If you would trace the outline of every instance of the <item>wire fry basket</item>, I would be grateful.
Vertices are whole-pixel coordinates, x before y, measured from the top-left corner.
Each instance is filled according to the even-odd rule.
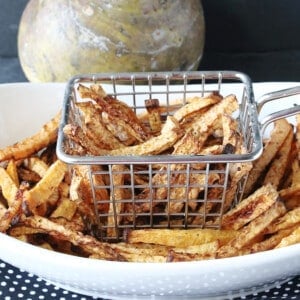
[[[220,228],[223,213],[231,206],[236,204],[241,199],[247,176],[247,172],[241,176],[237,182],[233,182],[233,173],[248,165],[262,153],[263,148],[260,124],[258,120],[257,106],[254,99],[251,81],[247,75],[238,72],[228,71],[211,71],[207,72],[99,74],[74,76],[67,84],[62,113],[62,119],[59,130],[57,148],[58,157],[71,166],[82,165],[87,168],[91,191],[98,224],[98,234],[101,240],[108,241],[122,240],[126,230],[145,228]],[[121,156],[105,155],[76,155],[70,154],[65,150],[72,148],[72,141],[64,134],[63,129],[66,124],[73,124],[82,126],[82,119],[76,103],[84,100],[79,97],[77,90],[79,84],[89,85],[94,84],[101,84],[107,94],[127,103],[138,116],[146,112],[145,100],[157,99],[168,108],[175,101],[179,108],[185,105],[189,98],[195,96],[203,96],[217,92],[222,95],[234,93],[238,99],[239,107],[235,115],[245,151],[241,153],[221,153],[217,155],[171,155],[167,153],[156,155],[125,155]],[[167,109],[164,118],[175,113]],[[228,91],[227,83],[234,87],[234,91]]]

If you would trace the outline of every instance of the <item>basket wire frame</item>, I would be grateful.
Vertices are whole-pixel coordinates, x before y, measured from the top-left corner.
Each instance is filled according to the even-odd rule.
[[[220,228],[223,211],[223,207],[230,180],[229,171],[232,164],[253,161],[262,153],[262,141],[253,94],[251,80],[244,74],[238,72],[220,71],[207,72],[147,73],[97,74],[76,76],[69,81],[66,90],[58,139],[57,150],[58,157],[70,165],[86,165],[89,170],[89,175],[95,210],[98,217],[98,228],[97,235],[102,240],[109,241],[122,240],[127,229],[150,228]],[[236,117],[243,137],[244,146],[247,150],[245,154],[227,154],[200,156],[196,155],[159,155],[137,156],[79,156],[67,154],[64,148],[72,146],[71,141],[64,136],[63,131],[64,126],[69,123],[81,125],[81,116],[75,105],[76,101],[82,101],[76,91],[78,84],[95,84],[99,83],[105,86],[106,92],[120,100],[125,99],[127,103],[138,114],[145,110],[144,99],[158,99],[168,107],[174,99],[182,99],[182,106],[191,95],[203,96],[209,93],[217,91],[222,94],[223,85],[230,83],[236,84],[239,91],[239,110]],[[233,203],[240,201],[247,177],[244,177],[238,184]],[[110,191],[108,199],[97,199],[97,193],[102,190]],[[182,197],[178,200],[171,199],[173,190],[181,191]],[[200,174],[204,176],[203,182],[192,182],[190,179]],[[191,190],[200,191],[196,199],[191,200],[189,194]],[[171,205],[177,205],[182,208],[177,212],[173,212],[169,209]],[[113,181],[120,175],[127,179],[120,184]],[[98,185],[97,176],[106,177],[105,183]],[[117,200],[114,195],[120,192],[127,196]],[[217,174],[223,181],[214,182],[211,178]],[[137,176],[145,179],[144,183],[134,183]],[[156,190],[161,190],[165,197],[157,198]],[[152,179],[160,176],[165,177],[163,183]],[[212,211],[205,209],[213,204],[217,209]],[[127,166],[120,171],[118,167],[114,170],[115,165],[122,165]],[[203,164],[203,168],[195,169],[194,164]],[[215,197],[209,198],[212,190],[217,191]],[[144,191],[148,192],[145,197],[136,197]],[[103,211],[102,206],[110,207],[109,211]],[[224,168],[218,168],[221,163]],[[219,222],[212,222],[213,218]]]

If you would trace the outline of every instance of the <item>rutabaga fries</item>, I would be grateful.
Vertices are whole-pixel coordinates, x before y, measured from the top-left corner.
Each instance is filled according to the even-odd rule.
[[[263,234],[269,225],[277,218],[283,215],[286,210],[284,204],[281,202],[277,201],[267,210],[261,214],[255,219],[247,225],[240,229],[238,235],[228,243],[220,248],[218,251],[218,256],[219,258],[235,256],[239,253],[240,249],[241,250],[250,244],[258,237]]]
[[[0,218],[0,232],[6,232],[10,227],[12,225],[15,223],[18,223],[19,220],[18,220],[21,216],[23,212],[22,208],[23,198],[23,194],[25,187],[26,189],[26,184],[20,186],[20,188],[16,194],[14,200],[5,212]]]
[[[162,125],[161,117],[159,109],[159,100],[157,99],[147,99],[149,100],[145,100],[145,106],[148,113],[149,127],[150,125],[151,132],[156,133],[161,131]]]
[[[297,226],[289,235],[283,238],[280,242],[275,248],[279,248],[284,247],[298,243],[300,243],[300,226]]]
[[[183,106],[175,112],[173,116],[180,122],[187,118],[191,115],[197,113],[201,113],[201,110],[208,108],[212,105],[217,103],[221,101],[222,99],[223,98],[219,95],[213,94],[212,95],[202,98],[197,98]]]
[[[232,209],[223,216],[221,222],[222,228],[227,229],[231,229],[238,230],[246,224],[253,220],[257,217],[264,211],[268,210],[268,208],[274,204],[278,198],[278,194],[277,190],[270,185],[266,185],[257,190],[247,198],[241,201],[236,207]]]
[[[180,248],[184,248],[190,246],[199,245],[211,242],[218,240],[220,244],[224,244],[236,236],[237,232],[233,230],[219,230],[206,228],[202,229],[195,228],[195,229],[184,230],[182,229],[159,229],[129,230],[125,232],[125,240],[129,243],[141,243],[161,245],[175,247]]]
[[[90,102],[79,102],[75,104],[80,110],[82,112],[85,126],[85,134],[93,140],[95,144],[104,149],[108,149],[109,150],[124,147],[124,144],[119,141],[107,128],[103,122],[101,114],[101,109],[96,105],[89,101]]]
[[[208,136],[211,128],[214,123],[218,118],[220,116],[225,113],[230,115],[238,109],[238,103],[236,97],[231,95],[224,98],[218,103],[212,106],[209,110],[202,114],[192,123],[191,123],[189,128],[186,132],[184,136],[176,143],[175,148],[173,154],[198,154],[203,145],[206,140],[203,136]],[[191,140],[192,142],[186,143]]]
[[[16,160],[21,159],[28,157],[42,149],[52,143],[56,142],[59,122],[61,114],[59,112],[54,118],[43,126],[39,132],[34,135],[23,140],[13,145],[0,150],[0,162],[12,159]]]
[[[215,240],[215,241],[193,246],[189,246],[185,248],[173,248],[169,250],[167,261],[170,262],[189,261],[193,261],[209,259],[215,259],[217,256],[217,252],[220,246],[220,244],[219,240]]]
[[[264,179],[264,184],[270,183],[271,184],[276,188],[280,185],[282,178],[284,177],[286,168],[288,163],[289,163],[289,159],[292,147],[293,138],[294,138],[293,128],[290,124],[290,128],[287,136],[279,150],[275,158],[272,162]]]
[[[44,176],[48,169],[49,168],[47,164],[41,159],[37,157],[31,157],[27,159],[25,163],[26,163],[26,167],[30,170],[38,174],[41,178],[44,177]]]
[[[268,228],[267,232],[268,234],[277,232],[281,230],[289,228],[298,224],[299,226],[300,224],[300,207],[297,207],[289,211],[281,217],[274,221]]]
[[[73,141],[82,147],[85,151],[85,153],[93,155],[98,155],[102,153],[103,151],[105,154],[105,150],[96,143],[95,140],[86,135],[84,131],[80,126],[69,124],[67,124],[64,128],[64,134]]]
[[[121,220],[121,213],[123,209],[124,204],[122,200],[126,198],[124,189],[123,184],[124,186],[124,172],[127,168],[123,165],[112,165],[112,172],[113,190],[111,194],[110,204],[109,209],[109,214],[107,222],[108,229],[107,230],[107,234],[109,237],[113,237],[117,238],[119,234],[117,230],[118,230]]]
[[[296,119],[295,133],[286,121],[277,121],[269,139],[265,144],[262,157],[255,162],[248,183],[249,195],[242,195],[244,180],[252,167],[250,162],[222,163],[156,163],[149,166],[143,164],[125,165],[121,162],[113,165],[75,165],[68,169],[66,164],[58,160],[55,151],[55,139],[57,120],[51,122],[35,136],[0,151],[0,158],[5,160],[0,168],[0,231],[22,240],[51,250],[90,258],[134,262],[153,262],[160,263],[224,258],[274,249],[300,242],[299,237],[300,215],[299,126],[300,114]],[[183,99],[167,107],[152,99],[147,111],[141,117],[136,115],[134,110],[106,93],[100,85],[78,86],[80,97],[92,99],[75,104],[80,112],[82,126],[66,124],[64,131],[73,142],[67,151],[81,155],[151,155],[162,153],[170,155],[198,155],[241,154],[246,153],[244,142],[239,130],[239,125],[232,113],[239,108],[237,100],[233,95],[223,98],[219,94]],[[126,241],[113,243],[101,242],[102,238],[112,241]]]
[[[149,133],[145,129],[143,125],[134,112],[127,104],[111,96],[107,95],[103,89],[100,85],[93,85],[89,88],[79,85],[78,90],[82,98],[90,98],[94,100],[98,105],[102,113],[102,118],[105,123],[116,136],[127,145],[131,144],[135,141],[143,142],[149,138]]]
[[[0,167],[0,183],[1,191],[3,196],[7,202],[8,206],[14,205],[13,204],[14,202],[19,189],[15,182],[4,168]]]
[[[19,185],[19,178],[17,166],[15,161],[14,160],[10,160],[6,168],[6,171],[13,181],[18,188]]]
[[[66,219],[67,220],[71,221],[75,214],[77,210],[77,204],[73,201],[68,198],[62,198],[57,205],[57,206],[50,216],[52,218],[60,218],[62,217]]]
[[[140,144],[133,146],[126,147],[109,151],[102,151],[101,155],[112,155],[116,156],[129,155],[154,155],[159,154],[173,146],[178,139],[179,139],[182,134],[177,120],[173,117],[169,116],[161,131],[161,135],[155,136]]]
[[[296,131],[296,135],[295,133],[296,141],[296,148],[298,152],[298,160],[300,160],[300,114],[297,114],[296,117],[296,127],[295,125]]]
[[[33,216],[25,219],[24,224],[33,228],[42,230],[42,232],[50,234],[52,236],[56,237],[60,240],[70,241],[74,245],[79,246],[91,254],[96,254],[99,258],[103,259],[112,260],[119,260],[123,261],[124,259],[120,254],[116,253],[110,245],[106,243],[101,243],[91,236],[84,235],[80,232],[68,229],[64,226],[51,221],[49,219],[38,216]]]
[[[275,126],[271,134],[271,136],[265,145],[264,150],[261,156],[253,163],[253,167],[249,174],[245,188],[244,194],[249,195],[253,190],[257,181],[266,168],[275,156],[278,151],[287,137],[290,131],[290,125],[286,119],[280,119],[275,122]]]
[[[67,171],[67,165],[58,159],[57,161],[50,166],[45,175],[33,188],[29,190],[24,193],[25,201],[29,208],[33,212],[37,212],[37,208],[42,204],[45,203],[54,191],[59,185],[62,181]]]
[[[273,249],[280,243],[282,239],[291,234],[291,233],[298,225],[297,226],[286,228],[288,229],[283,229],[278,231],[271,235],[267,235],[267,237],[258,242],[254,243],[249,247],[250,253],[255,253],[269,250]]]

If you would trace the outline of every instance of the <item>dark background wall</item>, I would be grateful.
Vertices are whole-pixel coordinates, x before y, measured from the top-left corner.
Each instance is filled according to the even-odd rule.
[[[255,81],[300,81],[300,0],[202,0],[206,22],[206,41],[204,54],[199,69],[204,70],[215,70],[228,69],[241,71],[247,73]],[[17,54],[17,31],[21,14],[28,0],[0,0],[1,7],[0,12],[0,82],[8,82],[27,81],[20,66]]]

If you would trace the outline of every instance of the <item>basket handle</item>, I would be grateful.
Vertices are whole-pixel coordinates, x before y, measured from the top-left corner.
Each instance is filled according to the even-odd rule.
[[[300,86],[296,86],[294,87],[285,89],[265,94],[259,98],[257,106],[258,115],[261,111],[264,105],[269,102],[275,100],[300,94]],[[292,116],[297,114],[300,113],[300,104],[295,105],[295,106],[275,112],[268,115],[260,122],[261,124],[261,131],[262,135],[264,134],[265,130],[268,126],[271,123],[279,119],[280,119]]]

